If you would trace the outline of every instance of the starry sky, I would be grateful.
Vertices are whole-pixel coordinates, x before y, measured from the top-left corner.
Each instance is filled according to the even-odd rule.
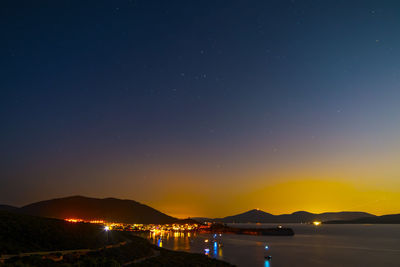
[[[133,1],[31,1],[7,0],[1,2],[0,83],[0,203],[18,206],[41,200],[72,195],[134,199],[174,216],[225,216],[257,208],[276,214],[305,210],[312,212],[359,210],[377,214],[400,213],[400,53],[400,3],[396,1],[166,1],[141,0]]]

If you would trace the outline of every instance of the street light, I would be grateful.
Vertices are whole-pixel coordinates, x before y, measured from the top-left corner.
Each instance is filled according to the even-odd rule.
[[[110,227],[109,226],[105,226],[104,229],[107,233],[107,244],[109,244],[109,239]]]

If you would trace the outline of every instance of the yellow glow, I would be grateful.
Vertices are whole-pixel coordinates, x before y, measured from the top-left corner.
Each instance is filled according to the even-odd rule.
[[[313,225],[317,226],[321,225],[321,222],[319,221],[315,221],[314,220]]]

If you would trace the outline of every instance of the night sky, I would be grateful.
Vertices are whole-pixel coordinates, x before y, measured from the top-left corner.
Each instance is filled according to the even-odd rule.
[[[396,1],[239,1],[8,1],[0,3],[0,71],[0,203],[18,205],[56,197],[79,195],[133,199],[175,216],[224,216],[257,208],[276,214],[304,210],[312,212],[358,210],[379,214],[400,213],[400,54],[400,3]]]

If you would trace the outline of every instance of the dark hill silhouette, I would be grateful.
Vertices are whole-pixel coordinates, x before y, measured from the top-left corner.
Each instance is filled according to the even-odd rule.
[[[218,219],[218,221],[227,222],[260,222],[273,219],[274,215],[265,212],[257,209],[255,209],[236,215],[230,216],[220,219]]]
[[[337,212],[328,212],[317,214],[312,213],[303,211],[298,211],[300,212],[295,212],[291,214],[278,215],[276,218],[277,222],[308,222],[316,221],[339,220],[350,220],[359,218],[364,217],[375,217],[375,215],[363,212],[353,212],[349,211]]]
[[[103,199],[91,198],[80,196],[71,196],[73,197],[60,198],[33,203],[18,209],[18,212],[38,216],[62,219],[69,218],[78,218],[86,220],[91,220],[100,219],[112,222],[131,223],[170,223],[177,220],[177,219],[160,212],[148,206],[132,200],[124,200],[113,198],[107,198]]]
[[[207,218],[192,218],[199,221],[213,221],[227,223],[233,223],[231,222],[240,223],[306,223],[314,221],[320,221],[343,220],[351,220],[360,218],[365,217],[375,217],[375,215],[363,212],[329,212],[317,214],[312,213],[304,211],[295,212],[291,214],[273,215],[269,213],[256,209],[239,214],[222,218],[211,219]]]

